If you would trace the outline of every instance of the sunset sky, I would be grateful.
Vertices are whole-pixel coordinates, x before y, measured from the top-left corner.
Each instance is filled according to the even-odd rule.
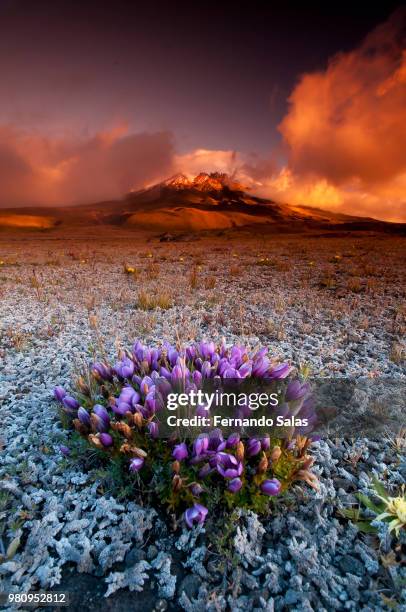
[[[78,203],[118,197],[180,171],[189,174],[217,170],[235,172],[254,192],[277,200],[398,221],[406,219],[406,12],[390,1],[368,9],[354,3],[308,4],[299,9],[285,3],[267,1],[235,2],[137,2],[0,0],[0,207]]]

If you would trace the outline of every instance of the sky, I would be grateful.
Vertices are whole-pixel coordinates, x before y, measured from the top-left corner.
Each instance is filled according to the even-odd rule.
[[[394,2],[371,6],[347,2],[294,4],[254,0],[247,2],[151,2],[36,0],[0,0],[0,207],[83,203],[116,198],[179,172],[192,175],[202,171],[225,171],[236,174],[255,193],[278,200],[395,221],[406,220],[406,12]]]

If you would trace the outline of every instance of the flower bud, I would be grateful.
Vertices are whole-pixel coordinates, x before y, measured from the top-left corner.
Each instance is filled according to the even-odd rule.
[[[83,435],[86,435],[89,431],[88,427],[82,423],[79,419],[74,419],[73,422],[72,421],[74,427],[77,432]]]
[[[302,464],[302,469],[307,470],[311,467],[312,467],[315,461],[314,457],[306,456],[304,457],[304,461]]]
[[[245,453],[245,450],[244,443],[241,441],[237,444],[235,456],[239,462],[243,461]]]
[[[319,490],[319,482],[317,476],[311,472],[305,469],[301,470],[297,473],[296,480],[300,480],[304,481],[310,486],[317,491]]]
[[[257,473],[261,474],[266,472],[268,468],[268,460],[264,452],[263,452],[257,468]]]
[[[111,426],[112,429],[122,434],[126,439],[130,440],[132,437],[132,431],[128,424],[127,424],[123,422],[119,422],[115,423],[112,423]]]
[[[78,418],[81,423],[86,426],[90,426],[90,416],[86,409],[82,407],[81,406],[78,410]]]
[[[80,376],[77,383],[79,388],[80,392],[84,395],[90,396],[90,390],[89,386],[85,383],[84,378]]]
[[[282,453],[281,449],[279,446],[275,446],[272,450],[270,456],[271,461],[274,462],[278,461]]]
[[[95,447],[101,450],[103,449],[103,446],[98,436],[94,434],[89,434],[88,439]]]
[[[62,402],[62,400],[67,394],[67,392],[60,386],[58,386],[54,388],[54,397],[60,402]]]
[[[130,462],[129,470],[134,473],[137,472],[143,467],[144,463],[144,459],[143,458],[135,457],[137,458],[133,458]]]
[[[143,425],[143,418],[141,414],[137,412],[133,415],[133,419],[134,423],[138,428],[139,429],[141,429]]]
[[[175,460],[172,464],[172,469],[175,474],[178,474],[180,470],[180,465],[179,461]]]
[[[102,443],[103,447],[109,447],[113,445],[113,439],[111,435],[107,433],[101,433],[99,436],[100,442]]]
[[[242,486],[242,482],[240,478],[237,477],[231,480],[230,480],[227,489],[232,493],[236,493],[240,490]]]
[[[279,494],[281,490],[281,484],[278,479],[273,478],[275,479],[266,480],[262,483],[261,488],[262,493],[269,496],[275,496]]]
[[[188,457],[188,452],[187,447],[185,443],[181,443],[177,445],[176,445],[172,453],[172,455],[176,460],[180,461]]]
[[[181,489],[182,485],[182,480],[178,474],[175,474],[172,480],[172,488],[174,492],[178,492]]]

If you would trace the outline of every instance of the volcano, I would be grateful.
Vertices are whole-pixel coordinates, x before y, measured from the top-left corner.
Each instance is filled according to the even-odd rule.
[[[243,185],[224,173],[217,172],[209,173],[201,172],[192,179],[183,174],[177,174],[161,182],[140,190],[130,192],[120,200],[73,206],[56,207],[7,209],[0,211],[0,227],[39,228],[43,231],[59,226],[72,227],[107,226],[147,230],[155,232],[174,232],[220,230],[247,227],[256,232],[299,232],[320,229],[390,231],[404,234],[406,224],[389,223],[363,217],[358,217],[310,207],[277,202],[253,195]]]

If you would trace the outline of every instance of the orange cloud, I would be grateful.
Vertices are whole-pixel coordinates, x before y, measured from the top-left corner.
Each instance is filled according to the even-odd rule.
[[[405,49],[406,11],[400,9],[391,18],[368,35],[360,47],[351,52],[339,54],[332,59],[325,71],[303,75],[289,98],[290,107],[279,127],[287,146],[291,179],[287,196],[304,199],[303,203],[337,207],[356,214],[362,213],[394,220],[406,219],[406,197],[405,186],[406,164],[406,53]]]
[[[167,132],[128,134],[126,126],[119,126],[86,139],[82,139],[69,136],[57,138],[46,138],[37,133],[23,133],[10,126],[0,126],[0,207],[8,207],[32,205],[53,205],[89,202],[108,199],[120,198],[132,188],[142,188],[147,181],[151,182],[174,172],[173,159],[174,154],[172,134]]]

